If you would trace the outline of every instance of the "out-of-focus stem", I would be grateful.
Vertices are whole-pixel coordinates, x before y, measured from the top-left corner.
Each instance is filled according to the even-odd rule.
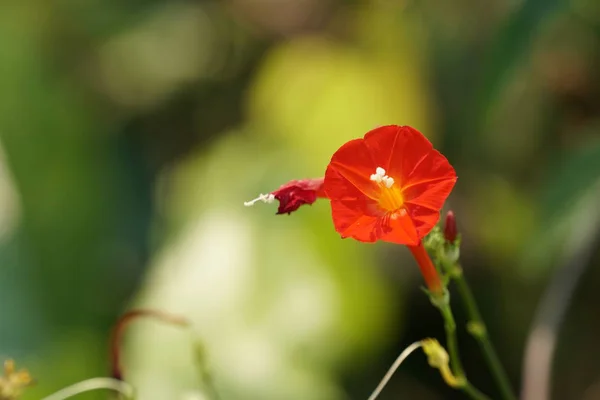
[[[458,344],[456,332],[456,324],[449,304],[439,307],[439,308],[444,320],[444,326],[446,334],[447,344],[448,351],[450,355],[450,361],[454,375],[458,377],[464,377],[465,375],[459,355]]]
[[[122,380],[111,378],[98,377],[76,383],[44,398],[41,400],[64,400],[85,392],[97,390],[110,390],[118,393],[124,396],[125,398],[130,400],[134,398],[134,390],[132,386]]]
[[[438,303],[434,301],[434,305],[439,309],[444,320],[444,325],[446,333],[447,346],[450,358],[450,362],[453,374],[459,380],[464,381],[464,384],[459,388],[473,399],[476,400],[490,400],[490,398],[475,387],[469,382],[464,372],[460,358],[456,330],[456,324],[449,302],[447,301]]]
[[[578,223],[574,221],[572,231],[565,246],[563,259],[553,275],[540,301],[525,348],[522,372],[522,383],[521,400],[544,400],[550,398],[552,364],[557,342],[558,335],[566,314],[571,303],[571,299],[584,272],[590,265],[590,259],[598,248],[600,235],[596,222],[592,222],[588,228],[588,232],[583,231]],[[591,221],[597,221],[600,216],[594,217],[585,212],[585,218]]]
[[[460,358],[456,333],[456,323],[451,308],[449,294],[441,281],[440,276],[422,242],[417,246],[408,246],[423,271],[434,271],[427,274],[423,273],[429,289],[429,296],[432,303],[435,307],[439,309],[444,321],[444,325],[446,334],[446,338],[452,372],[455,378],[464,383],[458,387],[475,400],[480,400],[489,399],[488,397],[473,386],[466,377]],[[436,277],[432,281],[435,285],[431,285],[428,276]]]
[[[110,341],[110,348],[112,375],[115,379],[122,380],[121,355],[121,351],[120,350],[122,338],[127,328],[132,321],[138,318],[144,317],[148,317],[160,320],[160,321],[183,327],[187,327],[190,325],[187,319],[183,317],[156,310],[146,309],[135,309],[127,312],[120,317],[113,329]]]
[[[467,327],[468,331],[477,341],[481,349],[485,359],[504,400],[515,400],[516,398],[513,392],[507,375],[500,361],[496,351],[488,335],[487,328],[479,310],[472,292],[465,278],[458,263],[453,269],[451,276],[456,283],[458,292],[460,296],[467,313],[469,320]]]
[[[191,328],[191,323],[184,317],[157,310],[149,309],[136,309],[127,312],[121,316],[115,325],[111,336],[110,343],[111,365],[113,378],[122,380],[123,374],[121,364],[121,344],[124,333],[131,322],[139,318],[152,318],[173,325],[184,328]],[[196,351],[197,365],[201,374],[201,379],[205,390],[210,393],[211,398],[218,400],[219,396],[206,364],[205,354],[203,346],[198,340],[194,345]]]

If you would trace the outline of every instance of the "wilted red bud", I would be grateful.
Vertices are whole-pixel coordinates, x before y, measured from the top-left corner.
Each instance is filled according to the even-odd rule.
[[[244,203],[245,206],[251,206],[260,201],[267,203],[272,203],[275,199],[279,201],[279,205],[277,214],[289,214],[305,204],[312,204],[319,198],[327,198],[323,188],[324,178],[318,178],[316,179],[311,179],[293,180],[283,185],[278,189],[268,194],[262,194],[255,199]]]
[[[445,221],[444,232],[444,236],[446,241],[450,243],[454,243],[457,237],[457,229],[455,216],[453,211],[451,210],[447,212]]]

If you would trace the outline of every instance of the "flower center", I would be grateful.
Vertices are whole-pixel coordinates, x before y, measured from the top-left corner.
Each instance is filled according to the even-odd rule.
[[[392,216],[402,207],[404,202],[401,191],[398,187],[398,185],[394,185],[395,182],[393,178],[386,175],[385,169],[378,167],[375,174],[370,175],[370,180],[376,182],[380,188],[379,206],[386,211],[394,213]]]

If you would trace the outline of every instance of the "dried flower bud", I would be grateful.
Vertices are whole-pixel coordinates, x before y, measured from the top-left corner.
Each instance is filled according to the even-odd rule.
[[[293,180],[283,185],[278,189],[268,194],[262,194],[256,199],[244,203],[245,206],[251,206],[260,201],[267,203],[271,203],[276,199],[280,203],[278,209],[277,214],[289,214],[305,204],[309,205],[315,202],[318,198],[327,198],[323,188],[324,178],[319,178],[315,179],[311,179]]]
[[[444,232],[444,236],[445,240],[449,243],[454,243],[457,237],[457,229],[455,216],[453,211],[451,210],[447,212],[445,221]]]
[[[427,357],[428,362],[431,367],[438,369],[443,379],[450,387],[457,388],[465,387],[464,386],[466,382],[464,376],[455,376],[450,369],[449,364],[450,359],[448,354],[444,347],[440,345],[436,339],[425,339],[421,341],[423,350]]]

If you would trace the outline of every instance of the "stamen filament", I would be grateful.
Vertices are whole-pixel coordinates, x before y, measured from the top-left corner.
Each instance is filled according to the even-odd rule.
[[[250,201],[244,202],[244,206],[249,207],[260,201],[264,203],[271,203],[275,200],[275,196],[273,194],[269,193],[270,194],[261,194],[256,198]]]

